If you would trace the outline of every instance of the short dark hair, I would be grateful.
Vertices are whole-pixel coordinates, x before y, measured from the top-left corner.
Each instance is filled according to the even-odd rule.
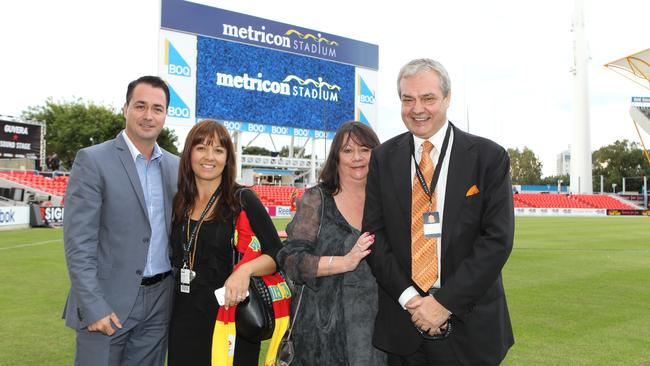
[[[163,90],[165,94],[166,98],[166,108],[170,107],[169,106],[170,100],[170,92],[168,87],[164,80],[157,76],[143,76],[133,81],[128,84],[126,96],[126,104],[129,104],[134,90],[137,85],[142,83],[147,84],[155,88],[159,88]]]
[[[325,191],[333,195],[339,193],[340,189],[340,179],[338,173],[339,157],[339,153],[346,144],[351,139],[360,145],[372,149],[379,144],[379,139],[373,130],[367,125],[361,122],[355,121],[350,121],[341,125],[338,129],[332,142],[327,159],[321,171],[319,178],[321,185]]]

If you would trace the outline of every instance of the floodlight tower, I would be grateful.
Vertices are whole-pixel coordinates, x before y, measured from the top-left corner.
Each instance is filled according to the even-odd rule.
[[[573,142],[571,146],[570,189],[571,193],[593,193],[592,174],[592,161],[590,137],[589,105],[588,94],[588,54],[584,23],[583,0],[575,0],[575,8],[573,21],[574,45],[574,66],[572,70],[574,77],[574,115]]]

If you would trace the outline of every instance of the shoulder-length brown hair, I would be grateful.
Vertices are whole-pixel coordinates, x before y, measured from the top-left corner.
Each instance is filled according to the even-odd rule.
[[[355,121],[350,121],[341,125],[338,129],[332,142],[328,156],[320,174],[319,179],[324,190],[330,194],[335,195],[340,192],[340,181],[338,173],[339,157],[339,153],[351,138],[357,144],[373,149],[379,144],[379,139],[373,130],[367,125],[361,122]]]
[[[232,212],[236,210],[234,195],[237,185],[235,181],[236,170],[234,145],[226,128],[215,120],[208,119],[198,123],[189,131],[180,159],[178,178],[178,190],[173,201],[173,222],[178,223],[184,219],[186,212],[193,207],[198,195],[194,174],[191,164],[191,155],[193,147],[202,143],[211,146],[216,138],[227,153],[226,163],[221,178],[222,191],[211,216],[211,220],[224,220],[221,214],[227,206]]]

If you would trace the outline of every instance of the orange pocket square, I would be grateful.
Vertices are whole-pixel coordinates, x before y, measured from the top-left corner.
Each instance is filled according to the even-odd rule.
[[[476,185],[472,185],[466,193],[466,197],[472,196],[478,194],[480,192]]]

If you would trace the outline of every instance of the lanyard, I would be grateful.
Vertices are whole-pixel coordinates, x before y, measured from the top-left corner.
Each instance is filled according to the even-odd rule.
[[[430,207],[432,200],[432,196],[435,190],[439,177],[446,152],[450,138],[451,126],[448,126],[444,139],[441,151],[440,152],[432,180],[430,188],[428,186],[425,178],[416,160],[414,152],[414,147],[411,151],[413,159],[415,164],[416,172],[417,177],[424,192],[429,198]]]
[[[197,225],[194,226],[189,237],[188,241],[183,244],[183,264],[186,268],[189,258],[189,254],[192,248],[196,241],[196,237],[198,233],[198,229],[201,225],[199,224],[202,223],[207,213],[215,202],[221,191],[222,187],[220,185],[215,191],[206,205],[206,206],[202,212]],[[184,222],[181,230],[181,234],[186,231],[185,224]],[[186,211],[186,216],[190,217],[189,216]]]

